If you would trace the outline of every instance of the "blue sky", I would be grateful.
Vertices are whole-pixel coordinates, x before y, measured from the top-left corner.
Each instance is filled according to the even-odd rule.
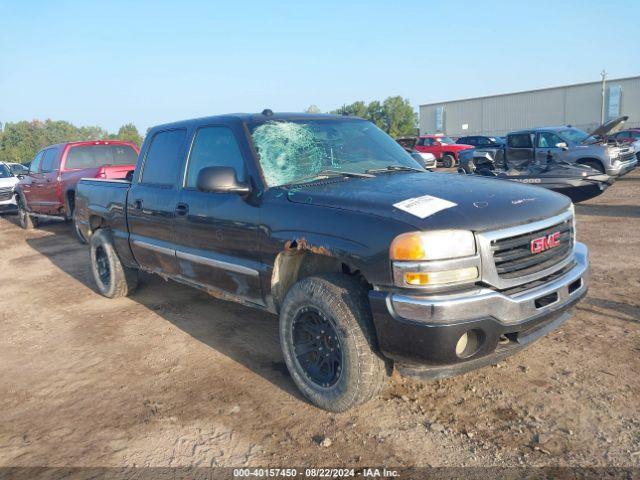
[[[416,108],[421,103],[596,80],[604,67],[613,78],[640,74],[638,43],[640,1],[459,1],[455,2],[403,1],[197,1],[165,2],[0,0],[0,122],[36,119],[64,119],[80,125],[98,125],[114,131],[123,123],[134,122],[142,131],[157,123],[227,112],[259,111],[266,107],[281,111],[299,111],[314,103],[324,111],[358,100],[368,101],[398,94],[409,99]]]

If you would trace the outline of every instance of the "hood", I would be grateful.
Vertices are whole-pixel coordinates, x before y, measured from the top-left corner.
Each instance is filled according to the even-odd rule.
[[[628,116],[622,116],[615,119],[606,122],[594,130],[590,135],[593,136],[603,137],[614,134],[623,129],[625,123],[628,119]]]
[[[571,203],[567,197],[542,188],[496,179],[441,173],[414,173],[399,172],[391,174],[379,174],[375,178],[361,179],[356,178],[334,179],[291,187],[286,198],[292,202],[355,211],[377,216],[389,217],[425,230],[451,228],[478,231],[490,230],[522,224],[556,215],[567,209]]]
[[[0,178],[0,188],[4,188],[14,186],[18,184],[19,183],[19,179],[17,177],[13,176],[12,177]]]
[[[472,149],[474,148],[474,146],[465,144],[459,144],[455,143],[457,144],[450,144],[444,145],[442,146],[452,150],[459,151],[463,150]]]

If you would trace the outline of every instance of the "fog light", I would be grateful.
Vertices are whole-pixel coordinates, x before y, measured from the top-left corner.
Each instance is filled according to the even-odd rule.
[[[460,336],[456,344],[455,351],[456,355],[460,358],[466,358],[471,356],[477,352],[480,346],[482,333],[475,330],[469,330]]]

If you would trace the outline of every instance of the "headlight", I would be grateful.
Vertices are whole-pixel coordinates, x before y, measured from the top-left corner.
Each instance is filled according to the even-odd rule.
[[[475,254],[476,248],[473,232],[461,230],[441,230],[430,232],[413,232],[402,234],[395,238],[390,247],[390,256],[391,260],[409,261],[432,260],[439,260],[457,258],[470,256]]]
[[[476,252],[475,238],[472,232],[460,230],[443,230],[431,232],[412,232],[403,234],[395,238],[390,247],[390,258],[393,262],[393,269],[394,281],[397,286],[417,288],[434,287],[438,288],[475,282],[480,276],[480,259]]]

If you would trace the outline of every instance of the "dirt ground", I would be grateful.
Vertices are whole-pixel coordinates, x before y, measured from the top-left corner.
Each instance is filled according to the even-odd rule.
[[[148,277],[131,298],[109,300],[97,294],[90,276],[88,248],[77,243],[68,224],[51,222],[37,230],[23,231],[13,214],[0,217],[0,466],[434,466],[542,465],[563,466],[640,466],[640,170],[620,180],[603,195],[578,207],[578,238],[591,249],[592,279],[589,297],[576,308],[574,317],[563,327],[501,364],[435,383],[423,383],[394,375],[380,398],[345,414],[332,414],[316,409],[301,398],[287,373],[279,350],[276,318],[158,278]]]

